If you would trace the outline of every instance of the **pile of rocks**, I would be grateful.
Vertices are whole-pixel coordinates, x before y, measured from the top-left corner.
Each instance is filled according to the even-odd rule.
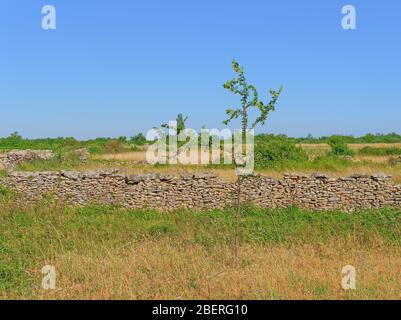
[[[0,153],[0,169],[10,170],[14,168],[21,163],[27,161],[38,160],[36,159],[47,160],[52,159],[54,156],[53,152],[49,150],[15,150],[3,153]]]
[[[24,203],[34,203],[38,201],[45,195],[50,193],[58,200],[64,203],[72,205],[82,205],[87,203],[114,204],[130,208],[150,208],[166,211],[182,208],[202,210],[207,209],[223,208],[234,204],[236,199],[236,183],[225,181],[210,173],[203,173],[179,176],[159,174],[124,175],[115,170],[110,171],[90,172],[85,173],[64,171],[58,172],[38,172],[34,173],[18,172],[11,172],[1,183],[19,193]],[[397,185],[391,182],[391,177],[382,174],[372,175],[354,175],[350,177],[334,179],[325,174],[301,175],[286,174],[283,179],[278,180],[263,176],[254,176],[243,180],[243,199],[263,208],[279,208],[291,206],[314,210],[339,210],[351,211],[364,208],[401,207],[401,185]]]

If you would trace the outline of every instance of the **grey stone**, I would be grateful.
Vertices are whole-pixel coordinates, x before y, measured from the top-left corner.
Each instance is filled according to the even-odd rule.
[[[60,172],[61,176],[62,176],[66,178],[74,180],[78,180],[81,176],[82,175],[78,172],[72,171],[62,171]]]
[[[312,173],[311,177],[317,179],[330,179],[330,177],[328,174],[320,173],[315,172],[317,173]]]

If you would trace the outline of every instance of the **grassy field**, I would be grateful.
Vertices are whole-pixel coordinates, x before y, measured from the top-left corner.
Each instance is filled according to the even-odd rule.
[[[339,212],[323,213],[304,212],[294,208],[275,210],[244,209],[241,227],[241,243],[238,262],[233,255],[233,235],[234,225],[233,212],[227,211],[158,213],[153,211],[136,211],[109,207],[89,206],[77,209],[62,207],[50,199],[32,208],[18,208],[10,195],[2,195],[0,201],[0,298],[33,299],[247,299],[400,299],[401,292],[401,211],[387,210],[359,212],[351,215]],[[344,265],[353,265],[357,271],[357,289],[346,291],[341,288],[341,270]],[[56,290],[41,289],[42,269],[46,264],[55,266],[57,274]]]
[[[257,172],[281,179],[283,173],[299,173],[306,174],[318,171],[328,173],[335,177],[346,176],[357,173],[364,174],[369,174],[381,172],[393,176],[393,180],[397,183],[401,183],[401,136],[394,134],[386,135],[368,135],[358,138],[343,136],[336,136],[317,138],[291,138],[280,135],[258,135],[255,139],[255,146],[256,156],[255,167]],[[101,138],[85,141],[79,141],[72,138],[42,139],[32,140],[24,139],[16,133],[7,138],[0,138],[0,150],[19,149],[51,149],[56,153],[56,157],[48,161],[36,161],[22,164],[16,169],[26,171],[70,170],[84,171],[117,168],[124,173],[162,172],[177,173],[182,173],[204,171],[213,171],[225,179],[232,180],[236,178],[233,166],[220,165],[194,166],[167,165],[151,166],[146,163],[146,140],[139,135],[130,139],[123,137],[117,139]],[[345,156],[331,153],[333,146],[331,141],[337,141],[352,152],[352,156]],[[78,157],[72,151],[84,146],[91,154],[85,165],[80,162]],[[262,149],[262,153],[257,150]],[[258,158],[258,154],[263,156]]]
[[[0,299],[272,299],[401,299],[401,210],[362,211],[351,215],[340,212],[306,212],[293,208],[273,210],[244,209],[241,225],[241,243],[238,260],[234,256],[233,237],[235,222],[231,211],[157,213],[153,211],[128,210],[114,207],[87,206],[82,208],[63,207],[49,199],[31,208],[18,207],[12,194],[0,186]],[[30,141],[16,138],[3,140],[3,150],[19,147],[44,149],[48,143],[57,154],[53,160],[27,162],[20,165],[16,170],[33,171],[70,170],[84,171],[117,168],[124,173],[166,172],[176,174],[211,171],[228,180],[236,179],[233,167],[220,165],[197,166],[165,165],[151,166],[145,163],[145,149],[132,150],[123,138],[117,143],[113,140],[101,139],[85,142],[68,139]],[[265,166],[257,163],[256,171],[280,179],[285,172],[300,173],[324,172],[336,177],[360,173],[368,174],[380,172],[392,175],[395,183],[401,183],[401,163],[396,161],[401,152],[400,143],[357,143],[347,144],[353,153],[352,157],[332,156],[329,144],[321,143],[301,143],[297,145],[307,156],[287,160],[288,145],[282,146],[271,154],[279,157]],[[41,289],[42,269],[46,264],[55,266],[57,274],[57,289],[48,291]],[[357,289],[346,291],[341,288],[342,268],[346,265],[353,265],[357,271]],[[70,151],[83,146],[92,152],[86,163],[82,163]],[[0,171],[0,178],[6,173]]]
[[[118,168],[122,173],[131,174],[135,174],[152,172],[176,174],[189,173],[204,171],[209,171],[214,172],[224,179],[229,180],[235,180],[236,176],[233,166],[215,165],[167,165],[153,166],[146,164],[146,152],[142,151],[132,152],[127,152],[107,153],[96,155],[92,155],[85,164],[80,163],[77,157],[62,159],[57,157],[53,160],[28,162],[20,165],[16,170],[29,171],[41,171],[74,170],[81,171],[111,169]],[[316,153],[328,153],[323,144],[322,149],[306,149],[310,158],[305,161],[285,161],[281,163],[276,163],[270,167],[261,167],[256,166],[256,172],[276,178],[282,178],[284,173],[296,173],[309,174],[315,172],[324,172],[329,174],[334,177],[342,177],[351,175],[356,173],[367,174],[372,174],[380,172],[393,176],[393,182],[401,183],[401,160],[391,165],[388,161],[395,156],[371,155],[356,154],[352,159],[346,159],[331,157],[327,155],[315,158]]]

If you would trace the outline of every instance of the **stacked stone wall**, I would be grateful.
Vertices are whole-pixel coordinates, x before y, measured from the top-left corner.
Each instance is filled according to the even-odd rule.
[[[167,211],[183,208],[201,210],[207,209],[222,208],[233,205],[236,197],[236,186],[235,182],[224,181],[215,175],[207,173],[179,176],[159,174],[123,175],[115,171],[91,172],[84,173],[64,171],[60,172],[10,172],[1,183],[5,186],[17,192],[24,203],[35,203],[45,196],[50,194],[63,203],[71,205],[83,205],[89,203],[120,205],[129,208],[150,208]],[[243,199],[259,207],[266,208],[280,208],[294,206],[305,209],[318,210],[341,210],[350,211],[365,208],[401,207],[401,185],[394,184],[388,176],[380,174],[370,176],[356,175],[350,177],[333,179],[323,174],[314,174],[310,176],[285,174],[283,178],[278,180],[264,176],[255,176],[245,179],[242,186]]]
[[[15,150],[7,152],[0,152],[0,169],[11,170],[23,162],[28,161],[36,160],[40,159],[41,160],[48,160],[53,158],[54,156],[53,152],[48,150]]]

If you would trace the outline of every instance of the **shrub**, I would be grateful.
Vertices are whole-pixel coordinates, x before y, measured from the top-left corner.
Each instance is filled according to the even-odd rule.
[[[354,154],[354,152],[350,149],[349,148],[345,142],[341,139],[331,138],[328,142],[331,147],[331,151],[330,155],[334,156],[335,157],[352,157]]]
[[[368,134],[362,137],[360,137],[358,142],[367,143],[397,143],[401,142],[401,136],[395,133],[392,133],[388,134]]]
[[[297,146],[293,143],[285,139],[280,139],[278,140],[274,140],[267,144],[257,144],[255,147],[255,165],[258,167],[273,167],[280,163],[293,161],[300,162],[307,161],[308,157],[305,151]]]
[[[140,133],[136,135],[132,137],[131,136],[130,143],[131,143],[135,145],[140,146],[144,145],[148,142],[147,141],[145,137],[142,133]]]
[[[102,153],[103,149],[102,147],[98,146],[89,146],[87,149],[90,154],[98,154]]]

